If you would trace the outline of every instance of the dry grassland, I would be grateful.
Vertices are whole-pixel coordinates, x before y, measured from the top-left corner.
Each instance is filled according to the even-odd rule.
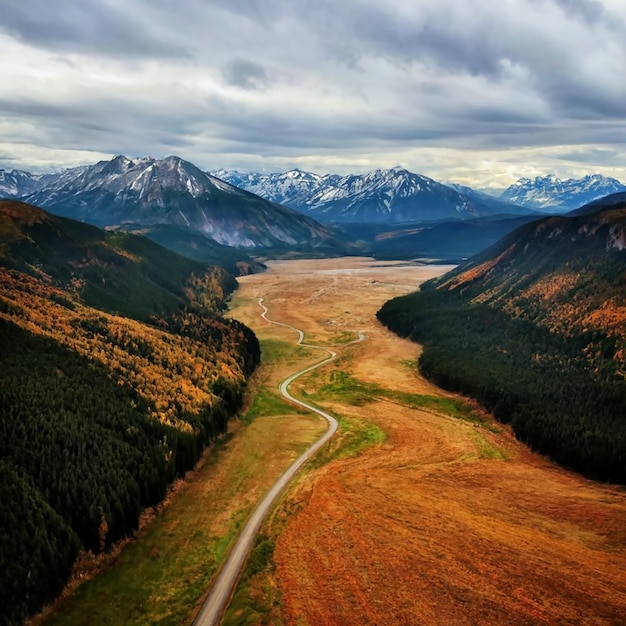
[[[418,409],[389,398],[371,397],[345,404],[337,395],[325,398],[317,393],[334,372],[344,371],[356,380],[392,390],[440,396],[445,395],[417,375],[413,366],[419,347],[392,334],[378,324],[374,314],[386,299],[415,289],[421,281],[442,269],[375,263],[365,259],[270,262],[270,273],[243,278],[234,314],[263,337],[290,338],[289,330],[272,327],[260,319],[256,298],[264,297],[271,318],[303,328],[309,341],[325,344],[350,341],[361,330],[368,336],[366,342],[340,347],[338,363],[291,386],[349,421],[373,423],[386,433],[385,441],[349,456],[327,454],[328,462],[304,474],[286,496],[263,532],[276,540],[271,564],[248,582],[247,594],[263,605],[263,595],[274,594],[260,621],[288,624],[332,625],[575,624],[626,624],[626,492],[620,488],[594,483],[558,468],[519,445],[505,428],[456,419],[432,409]]]

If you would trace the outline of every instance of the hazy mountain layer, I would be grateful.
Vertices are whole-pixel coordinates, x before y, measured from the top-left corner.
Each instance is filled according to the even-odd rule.
[[[422,258],[460,262],[482,251],[522,224],[538,219],[536,215],[526,216],[499,216],[462,220],[452,220],[443,222],[406,225],[368,225],[352,224],[345,227],[346,232],[367,242],[367,252],[378,259],[418,259]]]

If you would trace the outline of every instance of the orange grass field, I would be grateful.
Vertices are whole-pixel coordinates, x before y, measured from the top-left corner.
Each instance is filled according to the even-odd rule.
[[[247,582],[247,594],[254,599],[272,590],[276,598],[265,619],[271,623],[323,625],[584,624],[626,624],[626,491],[621,487],[595,483],[555,466],[516,441],[507,429],[483,414],[483,423],[455,418],[432,408],[420,408],[380,395],[358,402],[343,403],[340,396],[318,393],[334,372],[345,372],[358,381],[392,391],[451,397],[421,378],[414,368],[420,347],[389,332],[378,323],[374,315],[386,299],[415,290],[424,279],[443,272],[445,268],[376,263],[367,258],[269,262],[270,272],[242,278],[233,315],[251,326],[259,336],[281,334],[285,340],[296,339],[293,331],[271,327],[259,317],[257,298],[263,296],[271,318],[304,329],[307,341],[338,346],[339,361],[292,385],[292,392],[305,394],[349,423],[372,423],[384,431],[386,439],[353,455],[332,454],[341,448],[342,432],[326,454],[328,461],[305,473],[285,496],[263,532],[275,540],[271,564]],[[363,343],[344,345],[360,330],[368,336]]]

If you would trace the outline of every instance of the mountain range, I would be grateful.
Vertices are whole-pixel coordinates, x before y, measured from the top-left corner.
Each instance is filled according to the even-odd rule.
[[[508,188],[500,195],[498,199],[546,212],[563,213],[576,209],[602,197],[621,192],[626,192],[626,185],[616,179],[595,174],[578,179],[567,179],[563,180],[553,175],[538,177],[533,179],[521,178]]]
[[[461,185],[445,185],[400,167],[347,176],[332,174],[322,176],[297,169],[282,173],[268,174],[218,170],[208,173],[178,157],[130,159],[121,155],[111,160],[54,173],[34,175],[24,171],[0,171],[0,195],[21,199],[56,213],[110,229],[143,234],[179,253],[204,261],[221,264],[234,274],[243,274],[263,268],[249,254],[368,254],[384,258],[413,258],[421,256],[459,260],[473,255],[522,223],[539,216],[539,208],[557,213],[582,204],[584,199],[625,188],[619,181],[595,175],[576,181],[560,181],[553,176],[516,182],[498,198]]]
[[[451,183],[444,185],[424,176],[410,172],[400,167],[387,170],[375,170],[366,174],[342,176],[335,174],[320,175],[296,169],[281,173],[244,173],[222,169],[213,171],[213,175],[267,199],[284,204],[326,223],[373,223],[384,224],[434,221],[448,219],[469,219],[499,215],[528,215],[538,212],[566,213],[599,198],[625,190],[626,186],[616,179],[595,174],[578,179],[561,180],[552,174],[534,179],[520,178],[497,197],[462,185]]]
[[[219,169],[212,174],[260,196],[286,205],[325,223],[365,223],[390,224],[469,219],[502,213],[515,214],[529,214],[529,210],[473,191],[468,188],[454,188],[399,167],[385,170],[378,169],[364,174],[341,176],[334,174],[322,176],[297,169],[282,173],[268,174],[245,174]]]
[[[100,226],[113,227],[150,226],[168,224],[202,234],[221,244],[249,249],[262,247],[307,245],[314,246],[333,239],[333,234],[313,220],[281,205],[267,201],[205,173],[192,164],[174,156],[159,160],[148,158],[132,160],[121,155],[109,161],[103,161],[78,171],[70,170],[64,175],[46,182],[44,187],[23,198],[28,202],[60,215],[82,220]]]
[[[187,190],[194,196],[199,191],[221,186],[219,180],[271,202],[287,206],[323,222],[394,223],[473,218],[499,214],[522,215],[536,211],[562,213],[578,208],[604,196],[626,191],[626,185],[617,179],[595,174],[576,179],[561,179],[552,174],[530,178],[521,178],[497,196],[454,183],[443,184],[400,167],[376,170],[363,174],[343,176],[336,174],[321,175],[296,169],[281,173],[246,173],[223,169],[205,172],[177,157],[169,157],[161,161],[149,158],[131,160],[119,155],[111,163],[124,164],[133,163],[131,175],[135,175],[134,187],[135,191],[150,179],[154,180],[168,170],[167,163],[185,164],[183,169],[188,169],[178,187],[186,187],[186,181],[199,177],[203,179],[198,187],[198,181]],[[73,187],[74,193],[82,185],[89,184],[93,190],[101,182],[118,194],[123,185],[97,179],[108,162],[102,162],[92,166],[82,166],[55,173],[35,174],[21,170],[0,170],[0,197],[25,198],[40,191],[47,202],[50,191]],[[165,188],[173,182],[171,177],[163,179],[161,183]],[[151,166],[150,172],[141,179],[141,168],[147,170]],[[221,190],[237,193],[222,183]],[[116,165],[110,165],[106,174],[110,176]],[[35,194],[30,200],[39,200]],[[449,193],[451,188],[457,195]]]

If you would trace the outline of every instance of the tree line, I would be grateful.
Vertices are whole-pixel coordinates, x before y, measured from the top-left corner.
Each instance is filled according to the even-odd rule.
[[[438,290],[427,286],[425,290],[389,301],[377,313],[379,320],[398,334],[420,343],[424,348],[419,360],[419,368],[424,375],[440,386],[475,398],[501,422],[511,424],[517,437],[538,452],[565,466],[597,480],[626,484],[626,382],[615,357],[617,338],[599,329],[571,329],[567,336],[522,318],[513,317],[498,308],[469,302],[456,291]]]
[[[194,466],[206,445],[225,431],[229,416],[239,408],[247,376],[260,361],[259,344],[251,330],[237,322],[190,311],[174,314],[163,323],[173,338],[178,332],[196,345],[202,358],[215,361],[214,368],[219,373],[221,355],[230,354],[239,363],[241,375],[236,377],[228,367],[223,375],[212,376],[206,380],[208,400],[191,410],[177,403],[175,419],[160,420],[154,403],[117,375],[115,369],[52,338],[30,331],[6,319],[0,319],[0,497],[0,623],[17,624],[56,596],[67,580],[80,549],[98,553],[136,529],[142,509],[160,502],[172,480]],[[130,349],[150,353],[150,344],[138,337]],[[92,332],[98,333],[97,318],[86,322]]]

